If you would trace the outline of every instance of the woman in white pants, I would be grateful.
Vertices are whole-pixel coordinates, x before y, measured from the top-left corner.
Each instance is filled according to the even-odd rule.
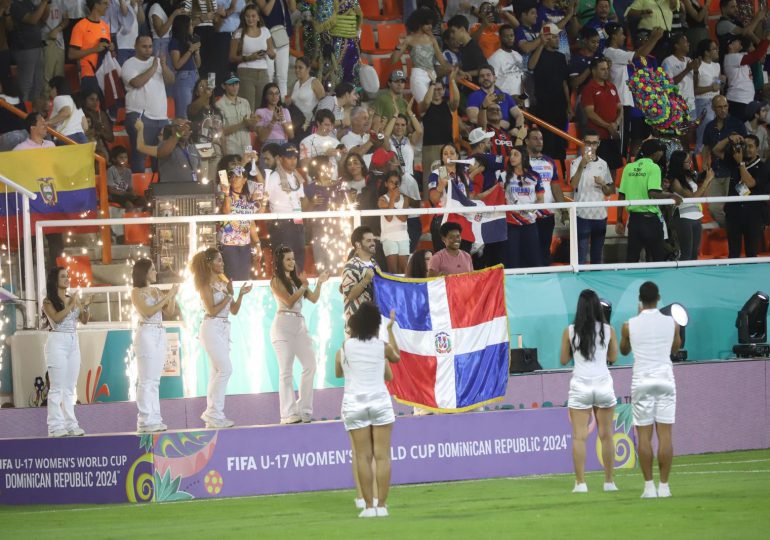
[[[389,362],[399,362],[400,354],[393,331],[395,312],[391,310],[388,328],[388,344],[378,339],[381,317],[379,309],[372,302],[364,302],[349,319],[350,339],[345,340],[335,359],[335,375],[345,378],[341,414],[346,430],[350,433],[356,466],[365,503],[359,517],[385,517],[389,514],[386,506],[391,476],[391,465],[390,452],[392,427],[395,420],[391,399],[384,381],[393,379]],[[373,480],[377,479],[377,498],[373,492]],[[374,472],[371,466],[374,459]]]
[[[588,491],[584,473],[585,467],[586,442],[592,409],[595,416],[602,449],[602,460],[605,472],[604,491],[618,491],[613,479],[615,452],[612,423],[616,400],[613,383],[607,364],[617,360],[617,341],[614,329],[606,322],[599,298],[595,291],[585,288],[579,297],[574,322],[564,330],[561,347],[561,362],[564,366],[574,357],[574,368],[569,390],[568,405],[573,431],[573,459],[576,477],[573,493],[584,493]]]
[[[234,426],[234,422],[226,417],[224,413],[225,398],[227,385],[232,372],[232,365],[230,357],[230,330],[229,313],[237,314],[241,305],[242,297],[252,289],[250,282],[241,287],[238,298],[234,301],[233,281],[224,276],[224,263],[221,253],[215,248],[209,248],[204,251],[198,252],[193,258],[190,266],[194,279],[195,286],[199,293],[206,313],[199,332],[201,343],[210,361],[210,371],[207,395],[207,407],[201,417],[207,428],[228,428]]]
[[[282,245],[275,250],[273,275],[270,286],[278,304],[278,309],[271,330],[271,340],[276,353],[279,369],[279,394],[281,424],[309,423],[312,419],[313,383],[316,370],[316,360],[312,347],[312,343],[301,310],[302,299],[305,298],[314,303],[318,301],[322,284],[328,280],[329,274],[324,272],[319,275],[314,290],[310,290],[309,284],[304,272],[297,274],[295,256],[291,249]],[[295,357],[299,358],[302,368],[298,400],[295,396],[293,384],[293,366]]]
[[[176,309],[175,298],[179,285],[174,286],[165,294],[151,285],[156,282],[157,273],[152,260],[140,257],[135,263],[132,270],[133,288],[131,292],[132,303],[137,316],[137,323],[133,339],[134,350],[137,361],[137,370],[138,374],[136,400],[138,412],[137,419],[137,433],[148,433],[164,431],[168,428],[162,421],[160,407],[159,388],[161,376],[166,358],[166,334],[163,324],[163,316],[172,317]]]
[[[48,274],[46,284],[46,297],[42,306],[46,325],[50,331],[45,345],[44,352],[50,383],[50,388],[47,399],[47,415],[48,435],[52,437],[81,436],[86,433],[80,428],[74,413],[74,407],[76,399],[76,388],[80,367],[80,352],[77,333],[77,321],[86,324],[89,318],[88,307],[92,298],[81,300],[78,292],[69,297],[66,293],[69,286],[68,269],[61,267],[55,267]]]

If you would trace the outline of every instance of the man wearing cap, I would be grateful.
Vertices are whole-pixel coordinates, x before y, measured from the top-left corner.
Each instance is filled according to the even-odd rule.
[[[266,178],[266,190],[269,202],[269,212],[274,213],[292,213],[301,217],[301,212],[309,209],[309,202],[305,196],[302,176],[296,173],[299,154],[296,146],[289,142],[280,148],[275,170]],[[305,231],[302,219],[298,217],[297,219],[285,219],[271,223],[270,228],[270,236],[272,248],[276,249],[280,245],[288,246],[294,252],[298,273],[303,272],[305,257]]]
[[[388,89],[381,91],[372,103],[372,109],[374,112],[372,120],[372,129],[375,131],[383,131],[386,125],[388,120],[399,114],[407,114],[408,104],[403,97],[403,93],[406,82],[406,78],[404,72],[400,70],[395,70],[391,73],[388,85]]]
[[[478,117],[480,109],[488,108],[493,103],[497,103],[500,107],[502,113],[501,124],[505,129],[517,130],[524,125],[524,118],[516,102],[510,95],[495,87],[496,78],[494,70],[490,65],[484,65],[479,70],[479,84],[481,88],[471,93],[468,98],[466,108],[469,122],[478,125]]]
[[[355,88],[350,82],[341,82],[334,88],[334,95],[329,95],[320,100],[316,108],[316,111],[324,109],[330,110],[333,114],[335,119],[335,127],[338,128],[351,125],[350,109],[357,104],[358,96]]]
[[[303,168],[307,168],[311,160],[316,156],[325,155],[332,158],[330,162],[334,169],[332,177],[337,179],[337,171],[338,147],[342,143],[332,135],[334,127],[334,115],[327,109],[321,109],[315,113],[316,132],[306,137],[300,142],[299,149],[300,164]]]
[[[635,162],[627,164],[623,171],[619,193],[619,200],[674,199],[679,205],[682,199],[679,195],[663,191],[660,164],[665,158],[665,147],[659,139],[648,139],[642,143],[641,150]],[[664,225],[660,208],[655,205],[629,206],[627,257],[626,262],[639,262],[642,249],[645,249],[646,262],[659,262],[664,260],[663,242],[664,238]],[[624,207],[619,207],[618,220],[616,227],[617,234],[623,237],[626,227],[623,221]]]
[[[137,36],[135,43],[135,56],[125,61],[120,74],[126,89],[125,103],[126,109],[125,127],[133,150],[130,159],[131,168],[134,173],[144,172],[146,155],[137,150],[137,133],[135,127],[136,120],[141,118],[144,125],[144,144],[155,145],[164,126],[168,124],[166,86],[174,82],[175,76],[166,64],[165,59],[152,56],[152,39],[148,36]]]
[[[770,110],[767,102],[759,101],[753,101],[746,106],[746,119],[745,126],[748,134],[754,135],[757,139],[758,143],[758,154],[761,159],[766,160],[770,155],[770,142],[768,139],[768,130],[763,124],[764,119]]]
[[[246,146],[251,146],[250,132],[254,130],[258,119],[253,113],[247,99],[239,96],[240,80],[236,74],[230,72],[223,83],[224,94],[221,99],[216,102],[215,106],[222,116],[223,120],[223,138],[222,151],[223,155],[230,154],[242,154]]]

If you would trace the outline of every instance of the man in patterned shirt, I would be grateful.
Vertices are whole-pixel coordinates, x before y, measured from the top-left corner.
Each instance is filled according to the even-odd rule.
[[[347,331],[347,322],[351,315],[356,312],[360,305],[365,301],[374,302],[374,291],[372,282],[377,264],[374,258],[376,247],[374,234],[369,227],[360,226],[355,228],[351,236],[351,242],[355,251],[354,255],[345,265],[341,279],[340,290],[344,298],[344,317]]]

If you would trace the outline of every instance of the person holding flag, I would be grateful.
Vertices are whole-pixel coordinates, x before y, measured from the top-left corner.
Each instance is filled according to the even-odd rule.
[[[538,231],[536,223],[537,214],[534,210],[507,212],[507,247],[505,253],[505,268],[511,268],[537,267],[541,265],[541,255]],[[543,203],[544,198],[544,191],[539,174],[532,169],[529,159],[529,155],[525,146],[517,146],[511,150],[508,173],[505,183],[505,193],[506,203],[510,205]]]

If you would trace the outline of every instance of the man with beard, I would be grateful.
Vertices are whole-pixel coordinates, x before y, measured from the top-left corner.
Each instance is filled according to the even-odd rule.
[[[502,25],[499,30],[499,34],[501,45],[499,49],[488,58],[489,65],[493,68],[497,78],[496,85],[502,91],[512,96],[520,96],[523,92],[524,84],[523,79],[525,76],[526,68],[523,58],[519,52],[514,50],[515,40],[515,30],[509,25]]]
[[[501,124],[504,128],[513,131],[524,125],[524,118],[514,99],[510,95],[495,87],[496,78],[494,69],[488,64],[479,69],[479,81],[480,89],[471,93],[468,98],[466,111],[470,123],[478,125],[478,119],[479,111],[495,102],[499,104],[502,113]]]

